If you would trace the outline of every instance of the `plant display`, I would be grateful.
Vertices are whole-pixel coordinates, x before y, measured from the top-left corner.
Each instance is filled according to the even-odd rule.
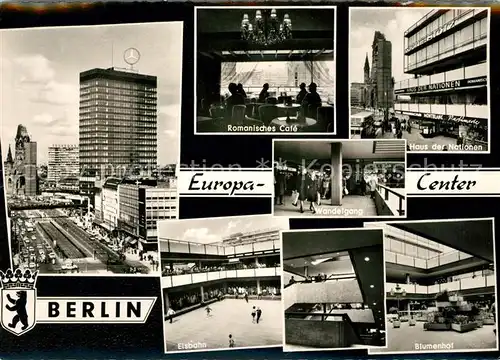
[[[453,323],[455,324],[464,325],[469,323],[469,317],[465,315],[455,315],[453,318]]]
[[[449,295],[447,290],[445,290],[442,292],[437,294],[435,300],[439,302],[448,302],[449,300]]]

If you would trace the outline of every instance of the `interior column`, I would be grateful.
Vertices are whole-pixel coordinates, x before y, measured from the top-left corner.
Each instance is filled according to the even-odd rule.
[[[201,301],[204,302],[204,290],[203,286],[200,286]]]
[[[169,299],[167,290],[165,287],[163,290],[164,308],[164,314],[167,314],[167,312],[170,307]]]
[[[261,292],[260,281],[258,278],[256,282],[257,288],[257,294],[259,295]]]
[[[332,143],[331,146],[331,205],[336,206],[342,206],[342,190],[343,192],[342,183],[342,143],[338,142],[339,143]]]

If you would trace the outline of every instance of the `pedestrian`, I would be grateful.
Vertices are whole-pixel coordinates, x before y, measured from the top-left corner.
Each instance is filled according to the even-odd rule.
[[[258,324],[262,314],[262,310],[259,308],[261,307],[257,307],[256,312],[256,323]]]
[[[231,333],[230,335],[229,333],[229,348],[234,348],[234,340]]]

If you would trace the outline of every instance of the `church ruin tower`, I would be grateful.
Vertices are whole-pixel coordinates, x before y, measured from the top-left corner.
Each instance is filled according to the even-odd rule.
[[[13,158],[10,145],[4,166],[7,194],[14,195],[34,196],[37,195],[37,142],[32,142],[25,126],[21,124],[18,125],[15,140],[15,152]]]

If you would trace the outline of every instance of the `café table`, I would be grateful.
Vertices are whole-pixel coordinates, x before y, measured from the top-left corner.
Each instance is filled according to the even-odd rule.
[[[300,122],[296,116],[291,116],[293,117],[280,117],[273,119],[270,123],[270,125],[273,125],[278,127],[279,128],[282,126],[296,126],[299,130],[316,124],[317,122],[315,119],[307,117],[303,120],[301,121]]]
[[[293,104],[280,104],[276,105],[278,108],[287,110],[286,111],[286,120],[289,121],[290,121],[290,110],[295,110],[299,109],[301,105],[299,104],[295,104],[291,103]]]

